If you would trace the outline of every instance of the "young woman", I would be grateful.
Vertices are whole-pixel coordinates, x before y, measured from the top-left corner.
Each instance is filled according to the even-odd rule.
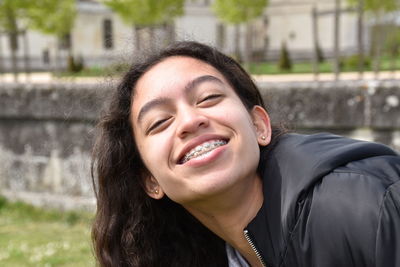
[[[309,136],[286,134],[279,128],[272,126],[259,91],[247,73],[232,59],[212,48],[195,42],[179,42],[133,65],[120,83],[107,110],[99,123],[99,135],[94,152],[95,182],[98,202],[96,218],[93,228],[93,238],[98,262],[102,266],[315,266],[400,266],[400,157],[392,150],[382,145],[358,141],[327,134],[319,134]]]

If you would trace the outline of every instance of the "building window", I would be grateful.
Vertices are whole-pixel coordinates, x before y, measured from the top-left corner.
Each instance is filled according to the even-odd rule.
[[[48,49],[44,49],[42,52],[42,56],[43,64],[47,65],[50,64],[50,54]]]
[[[64,35],[60,38],[59,47],[60,49],[67,50],[71,48],[71,35],[72,34],[68,33]]]
[[[113,33],[112,24],[112,20],[108,19],[105,19],[103,22],[103,45],[105,49],[112,49],[113,47]]]

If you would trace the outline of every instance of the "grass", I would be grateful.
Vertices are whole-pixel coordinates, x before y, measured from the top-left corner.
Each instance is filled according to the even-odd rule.
[[[129,69],[129,64],[125,63],[116,63],[118,64],[113,64],[109,66],[104,67],[96,66],[83,68],[81,71],[77,72],[69,72],[67,71],[54,74],[58,77],[92,77],[107,76],[111,76],[118,75],[125,72]]]
[[[277,74],[300,73],[310,73],[313,71],[312,68],[312,64],[305,62],[294,63],[292,66],[292,70],[288,71],[284,71],[279,69],[277,63],[262,62],[260,63],[254,63],[250,64],[250,68],[249,69],[250,73],[255,74]],[[330,72],[332,71],[331,64],[326,62],[320,64],[319,69],[320,72]]]
[[[279,69],[277,62],[256,62],[249,64],[248,69],[251,74],[257,74],[255,75],[264,74],[273,75],[277,74],[304,73],[313,73],[313,66],[312,62],[293,62],[291,70],[287,71]],[[85,68],[79,72],[64,72],[56,74],[59,77],[88,77],[111,76],[118,75],[126,71],[130,67],[125,63],[121,63],[119,64],[114,64],[105,68],[95,67]],[[343,65],[341,71],[342,72],[357,72],[358,68],[357,61],[354,61],[354,57],[342,58]],[[319,64],[319,73],[329,73],[333,72],[333,65],[331,60],[325,60],[324,62]],[[391,70],[391,61],[389,56],[385,55],[381,60],[381,64],[380,71]],[[396,68],[400,70],[400,57],[396,61]],[[372,71],[372,66],[371,65],[365,67],[364,71]],[[367,57],[370,63],[372,58]]]
[[[273,62],[261,62],[259,63],[251,63],[249,69],[250,73],[255,74],[278,74],[301,73],[313,73],[313,66],[311,62],[297,62],[292,64],[292,69],[288,71],[280,70],[277,63]],[[357,62],[350,62],[352,58],[344,58],[342,62],[341,72],[358,72],[358,67]],[[331,61],[325,60],[324,62],[319,64],[319,73],[329,73],[333,72],[333,65]],[[381,59],[380,71],[391,71],[391,59],[387,56]],[[395,68],[400,70],[400,58],[396,60]],[[372,71],[372,63],[370,66],[366,66],[363,71]]]
[[[81,212],[62,212],[37,208],[20,202],[12,203],[0,196],[0,266],[14,267],[27,266],[41,266],[45,267],[58,266],[95,266],[91,245],[90,236],[90,226],[92,214]]]

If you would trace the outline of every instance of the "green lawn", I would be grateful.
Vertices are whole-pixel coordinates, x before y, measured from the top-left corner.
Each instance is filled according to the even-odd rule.
[[[92,214],[80,212],[65,212],[51,211],[35,208],[29,205],[21,203],[9,203],[5,199],[0,197],[0,266],[14,267],[29,266],[42,266],[46,267],[55,266],[95,266],[90,237],[90,226]]]
[[[271,75],[278,74],[301,73],[313,73],[313,63],[308,61],[309,62],[296,62],[292,63],[292,70],[280,70],[277,62],[255,62],[248,64],[244,64],[245,68],[252,74],[258,75],[263,74]],[[104,68],[100,67],[95,67],[85,68],[79,72],[65,72],[59,73],[55,76],[62,78],[75,77],[88,77],[111,76],[117,76],[129,69],[129,65],[125,63],[119,63]],[[349,56],[351,57],[342,58],[341,63],[341,72],[358,72],[358,56]],[[319,73],[329,73],[333,72],[333,64],[331,60],[326,60],[319,64]],[[390,57],[386,55],[381,58],[380,70],[385,71],[392,70],[391,64],[392,64]],[[364,59],[369,63],[365,66],[364,71],[372,71],[372,60],[369,56]],[[396,58],[395,68],[400,70],[400,58]]]
[[[250,73],[255,74],[276,74],[297,73],[310,73],[313,71],[312,68],[312,64],[304,62],[295,63],[292,65],[292,69],[289,71],[283,71],[279,69],[277,63],[263,62],[259,63],[252,63],[250,66]],[[320,72],[331,72],[332,66],[331,68],[331,63],[325,62],[320,64],[319,69]]]
[[[300,62],[292,63],[292,69],[288,71],[280,70],[277,63],[273,62],[262,62],[258,63],[251,63],[249,68],[251,74],[276,74],[299,73],[313,73],[313,66],[311,62]],[[341,72],[358,72],[358,61],[354,61],[354,57],[352,57],[342,59]],[[325,60],[324,62],[319,64],[319,73],[328,73],[333,72],[333,65],[331,61]],[[392,63],[389,57],[384,57],[381,59],[380,70],[383,71],[390,71],[392,67],[391,65]],[[395,68],[400,70],[400,57],[396,61]],[[369,66],[364,67],[364,71],[372,71],[372,64],[370,63]],[[371,58],[367,60],[371,63]]]

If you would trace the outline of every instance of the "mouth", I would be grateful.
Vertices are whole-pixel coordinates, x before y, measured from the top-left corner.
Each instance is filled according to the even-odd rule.
[[[227,144],[230,140],[220,139],[216,139],[212,140],[209,140],[205,142],[198,145],[186,153],[179,159],[178,164],[183,164],[194,158],[198,158],[207,156],[212,151],[217,148]]]

